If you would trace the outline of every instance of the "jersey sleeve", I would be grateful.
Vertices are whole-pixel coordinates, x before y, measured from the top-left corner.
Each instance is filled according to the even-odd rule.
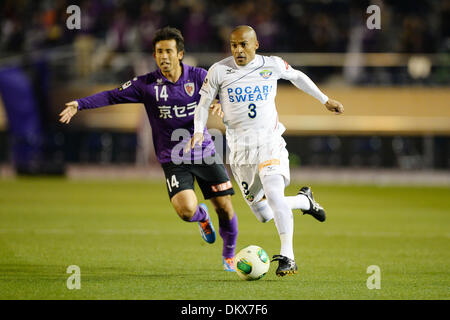
[[[312,96],[324,104],[328,101],[328,97],[324,94],[308,76],[302,72],[293,68],[284,60],[279,57],[273,57],[276,63],[279,73],[279,77],[282,79],[288,80],[292,83],[298,88]]]
[[[204,79],[202,86],[200,90],[201,97],[205,96],[205,98],[210,98],[211,100],[215,99],[218,93],[219,89],[219,72],[217,67],[213,65],[209,70],[207,73],[206,77]]]
[[[97,108],[109,105],[119,104],[124,103],[139,103],[143,100],[142,96],[142,91],[140,88],[139,83],[142,79],[136,78],[125,83],[120,87],[112,90],[100,92],[96,94],[83,98],[77,100],[78,104],[78,110],[90,109]]]
[[[197,72],[198,81],[199,81],[202,86],[203,84],[203,83],[207,75],[207,71],[205,69],[201,68],[197,68],[198,71]]]
[[[209,70],[203,82],[200,92],[201,97],[198,105],[196,108],[194,118],[194,133],[203,132],[207,122],[209,113],[209,108],[212,102],[216,97],[219,89],[218,74],[217,68],[213,65]]]

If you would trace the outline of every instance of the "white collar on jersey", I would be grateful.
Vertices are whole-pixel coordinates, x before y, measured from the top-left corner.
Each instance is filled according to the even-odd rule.
[[[254,58],[254,59],[244,66],[241,66],[237,65],[235,60],[233,56],[233,61],[234,65],[237,69],[242,70],[253,68],[255,67],[257,63],[260,63],[260,59],[261,59],[260,55],[258,55],[256,54]]]

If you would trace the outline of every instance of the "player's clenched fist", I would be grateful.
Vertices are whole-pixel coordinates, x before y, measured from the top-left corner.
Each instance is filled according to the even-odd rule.
[[[203,133],[199,133],[197,132],[196,134],[195,132],[193,136],[186,145],[184,149],[185,154],[195,147],[197,144],[201,146],[201,145],[203,142],[204,138]]]
[[[65,123],[68,124],[73,116],[78,112],[78,102],[76,101],[72,101],[67,103],[66,104],[66,108],[59,114],[60,118],[59,120],[61,123]]]
[[[326,108],[330,111],[335,113],[336,114],[341,114],[344,112],[344,108],[342,104],[338,101],[337,100],[329,99],[325,104]]]

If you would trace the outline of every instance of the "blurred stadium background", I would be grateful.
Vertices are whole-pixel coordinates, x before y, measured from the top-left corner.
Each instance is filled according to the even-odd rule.
[[[57,115],[67,102],[102,90],[114,88],[134,77],[155,70],[151,42],[155,29],[168,25],[179,28],[185,36],[186,50],[185,62],[206,68],[229,54],[228,36],[232,27],[239,24],[250,24],[256,29],[261,45],[260,54],[277,54],[307,74],[330,96],[342,101],[346,111],[343,117],[330,116],[316,101],[281,80],[277,101],[281,120],[287,127],[286,137],[294,174],[306,175],[310,173],[318,179],[355,179],[365,171],[364,179],[403,179],[449,183],[450,151],[450,54],[450,1],[355,1],[345,0],[271,1],[203,1],[183,0],[161,1],[92,0],[80,1],[51,0],[43,1],[7,0],[0,3],[0,160],[2,176],[21,174],[59,174],[78,175],[102,172],[92,166],[102,165],[103,173],[111,175],[117,165],[122,173],[141,175],[162,174],[154,156],[149,128],[142,105],[124,105],[80,113],[69,126],[59,125]],[[81,30],[70,30],[66,27],[67,7],[75,3],[81,8]],[[366,8],[373,3],[381,8],[381,29],[368,30]],[[209,126],[223,129],[222,123],[211,119]]]

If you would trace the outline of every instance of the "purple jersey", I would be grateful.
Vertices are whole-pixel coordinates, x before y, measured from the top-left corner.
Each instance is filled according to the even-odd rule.
[[[202,149],[196,148],[189,153],[183,154],[184,145],[192,135],[194,130],[194,115],[195,109],[200,99],[199,91],[208,71],[203,69],[182,64],[182,74],[176,83],[172,83],[164,77],[160,70],[132,79],[117,89],[101,92],[88,97],[77,100],[79,105],[78,110],[97,108],[103,106],[124,103],[144,103],[152,129],[154,146],[159,163],[165,163],[172,161],[191,160],[198,160],[215,154],[214,144],[205,127]],[[176,132],[172,137],[172,133],[177,129],[186,129]],[[189,136],[181,134],[189,132]]]

